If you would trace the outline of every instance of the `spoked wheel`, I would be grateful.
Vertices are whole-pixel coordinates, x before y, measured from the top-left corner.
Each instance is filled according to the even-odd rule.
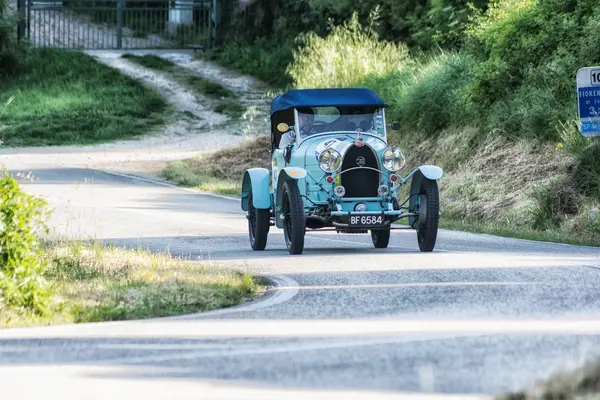
[[[371,236],[373,244],[375,248],[387,248],[389,243],[390,237],[390,228],[386,228],[382,229],[377,229],[371,230]]]
[[[424,178],[421,184],[418,197],[419,215],[417,225],[417,238],[419,247],[422,252],[430,252],[434,249],[437,237],[439,218],[439,195],[438,186],[436,181]]]
[[[250,244],[253,250],[264,250],[266,246],[268,233],[270,226],[270,209],[256,209],[253,204],[252,193],[252,189],[250,188],[248,203],[248,224]]]
[[[283,216],[283,227],[286,246],[290,254],[299,254],[303,253],[306,222],[304,210],[304,205],[296,181],[288,181],[283,184],[282,205],[281,212]]]

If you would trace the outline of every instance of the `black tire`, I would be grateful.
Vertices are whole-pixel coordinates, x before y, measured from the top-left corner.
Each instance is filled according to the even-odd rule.
[[[260,251],[266,248],[268,234],[270,227],[270,209],[256,209],[253,204],[252,193],[252,188],[250,188],[248,200],[248,222],[249,238],[252,249],[256,251]]]
[[[373,244],[375,248],[387,248],[389,243],[390,237],[390,228],[386,228],[382,229],[377,229],[371,230],[371,236]]]
[[[281,210],[283,217],[283,227],[286,246],[290,254],[302,254],[304,247],[304,242],[306,223],[303,201],[296,181],[288,181],[283,184],[282,192],[282,206]]]
[[[424,178],[421,184],[419,194],[419,218],[417,228],[417,239],[420,251],[425,252],[432,252],[435,246],[437,237],[440,211],[439,204],[439,193],[438,186],[436,181]]]

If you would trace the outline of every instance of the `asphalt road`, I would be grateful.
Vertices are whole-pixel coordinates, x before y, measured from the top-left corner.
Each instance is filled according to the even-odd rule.
[[[272,227],[266,252],[252,252],[248,244],[246,223],[239,202],[87,169],[46,167],[36,169],[33,164],[21,170],[33,173],[37,180],[23,183],[27,191],[45,196],[55,210],[51,223],[58,235],[109,240],[119,245],[164,250],[220,266],[241,268],[272,277],[280,286],[259,301],[219,312],[154,320],[20,329],[0,330],[0,386],[7,399],[126,399],[337,398],[460,397],[489,395],[530,385],[556,371],[576,366],[600,354],[600,249],[516,240],[441,230],[434,254],[419,253],[414,231],[395,231],[389,249],[374,250],[368,235],[307,234],[305,254],[288,256],[281,232]],[[12,160],[12,171],[17,173],[18,158]]]

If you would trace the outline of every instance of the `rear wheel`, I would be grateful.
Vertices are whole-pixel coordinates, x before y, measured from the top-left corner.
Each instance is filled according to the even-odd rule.
[[[303,201],[296,181],[286,181],[283,186],[282,203],[282,207],[281,211],[283,218],[283,227],[286,246],[290,254],[300,254],[303,252],[306,223]]]
[[[434,249],[437,237],[440,211],[439,204],[439,195],[438,186],[436,181],[424,178],[421,184],[418,197],[419,203],[419,215],[417,228],[417,238],[419,247],[422,252],[430,252]]]
[[[252,192],[252,188],[250,188],[248,200],[248,223],[250,244],[253,250],[264,250],[266,247],[267,239],[270,226],[270,209],[256,209],[253,204]]]
[[[387,248],[389,243],[390,237],[390,228],[386,228],[382,229],[377,229],[371,230],[371,236],[373,244],[375,248]]]

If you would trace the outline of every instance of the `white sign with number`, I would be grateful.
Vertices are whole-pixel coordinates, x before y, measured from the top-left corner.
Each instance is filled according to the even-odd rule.
[[[600,136],[600,66],[594,67],[581,68],[577,73],[577,86],[578,106],[579,124],[582,135],[586,137],[591,137]]]

